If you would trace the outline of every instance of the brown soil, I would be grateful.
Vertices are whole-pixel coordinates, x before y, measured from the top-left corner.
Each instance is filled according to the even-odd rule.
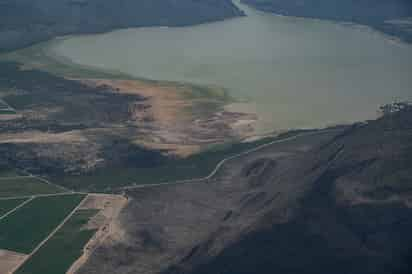
[[[17,268],[19,266],[26,256],[27,255],[4,250],[0,250],[0,273],[7,274],[11,274],[13,270]]]
[[[128,201],[125,197],[120,195],[90,194],[86,199],[80,209],[96,209],[100,210],[98,214],[92,218],[84,228],[85,229],[99,229],[83,249],[83,254],[70,268],[67,273],[72,274],[76,273],[79,268],[84,264],[93,252],[103,241],[113,239],[118,240],[122,238],[124,233],[118,222],[117,217],[120,212],[126,205]]]
[[[84,142],[88,141],[81,134],[81,133],[77,131],[73,131],[61,133],[47,133],[39,131],[27,131],[22,133],[12,133],[0,134],[0,143],[37,143],[70,143],[77,142],[75,143]]]
[[[230,139],[248,137],[254,133],[252,125],[257,119],[256,115],[226,111],[222,109],[215,112],[204,105],[211,104],[219,104],[215,98],[190,98],[191,91],[190,87],[171,84],[163,84],[134,80],[120,80],[88,79],[79,81],[93,87],[104,87],[117,93],[139,95],[147,99],[129,105],[131,123],[138,125],[142,133],[134,142],[148,148],[162,150],[168,153],[185,157],[201,150],[212,144],[222,143]]]
[[[184,99],[177,87],[165,85],[150,84],[142,81],[134,80],[114,80],[92,79],[87,80],[83,80],[83,82],[89,85],[101,86],[105,86],[109,87],[115,91],[124,94],[140,95],[146,98],[149,102],[150,108],[146,110],[139,109],[139,105],[133,110],[134,118],[140,120],[144,120],[144,119],[156,121],[156,123],[163,124],[174,123],[179,119],[184,119],[185,116],[181,109],[191,105],[189,101]]]

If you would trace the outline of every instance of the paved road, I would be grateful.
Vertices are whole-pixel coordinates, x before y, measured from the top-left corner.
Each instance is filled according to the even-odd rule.
[[[208,180],[215,176],[225,163],[232,160],[252,153],[263,149],[276,144],[288,142],[299,138],[328,133],[331,132],[338,131],[341,129],[324,129],[326,130],[321,130],[313,132],[297,134],[297,135],[278,140],[273,141],[256,147],[252,149],[236,154],[221,160],[216,166],[214,170],[207,176],[205,177],[189,179],[176,181],[159,183],[155,184],[139,184],[141,185],[136,184],[129,186],[122,187],[114,189],[119,191],[126,190],[138,189],[142,188],[155,187],[167,185],[171,185],[191,183],[207,181]]]
[[[303,133],[299,134],[279,140],[277,140],[258,146],[254,148],[223,159],[218,163],[214,169],[208,176],[183,180],[163,182],[155,184],[137,184],[137,183],[127,186],[112,189],[112,191],[122,191],[127,190],[161,186],[201,182],[206,181],[210,179],[216,175],[225,163],[232,160],[252,153],[273,145],[276,144],[288,142],[302,137],[306,137],[310,136],[323,134],[341,130],[339,129],[327,129],[323,130],[319,130],[314,132]],[[38,179],[48,184],[58,187],[65,191],[61,193],[30,195],[20,196],[6,197],[0,198],[0,200],[5,200],[22,198],[39,197],[43,197],[63,195],[72,194],[97,194],[99,193],[94,193],[78,192],[71,190],[59,185],[53,183],[41,177],[31,174],[26,171],[24,171],[28,176],[23,177],[33,177]]]
[[[118,188],[118,190],[127,190],[161,186],[200,182],[206,181],[214,177],[226,162],[252,153],[263,149],[272,145],[291,141],[301,137],[314,136],[312,135],[324,134],[330,132],[337,131],[337,129],[333,129],[331,130],[322,130],[314,132],[304,133],[283,139],[267,143],[246,151],[231,156],[221,160],[210,174],[205,177],[169,182],[165,182],[156,184],[151,184],[135,185]],[[77,194],[86,194],[85,198],[74,208],[71,212],[31,253],[27,256],[21,264],[14,269],[12,273],[14,272],[36,253],[49,239],[55,235],[60,228],[66,223],[81,206],[84,202],[88,195],[104,195],[106,194],[77,192],[69,190],[67,192],[50,194],[45,194],[21,196],[8,197],[0,198],[0,200],[4,200],[24,198],[30,198],[12,210],[1,217],[0,220],[11,214],[36,197],[42,197],[57,196]],[[55,185],[47,180],[31,174],[28,176],[38,178],[47,183]],[[61,187],[62,189],[67,190],[65,187]]]

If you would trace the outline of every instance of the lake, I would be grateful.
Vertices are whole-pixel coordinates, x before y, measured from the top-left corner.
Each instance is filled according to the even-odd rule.
[[[49,54],[67,58],[73,62],[102,69],[114,70],[138,77],[160,80],[179,81],[207,85],[216,85],[226,88],[240,103],[230,104],[229,109],[258,113],[259,120],[255,127],[259,133],[283,129],[318,127],[375,118],[379,105],[397,100],[412,99],[412,46],[391,39],[366,27],[317,20],[278,16],[257,11],[244,5],[239,4],[248,16],[214,23],[188,27],[168,28],[160,27],[119,30],[104,34],[68,37],[54,42]]]

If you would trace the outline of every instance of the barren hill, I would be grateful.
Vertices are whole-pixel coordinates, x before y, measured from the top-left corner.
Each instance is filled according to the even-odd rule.
[[[129,191],[131,201],[120,217],[121,229],[98,248],[79,273],[121,273],[206,274],[223,273],[227,274],[320,273],[410,273],[411,268],[412,226],[412,110],[408,108],[368,123],[312,133],[289,140],[227,163],[217,177],[205,183],[165,186]]]

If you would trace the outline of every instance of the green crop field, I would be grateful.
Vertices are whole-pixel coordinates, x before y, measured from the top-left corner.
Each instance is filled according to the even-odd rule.
[[[12,199],[10,200],[0,200],[0,217],[2,216],[22,203],[28,199]]]
[[[0,115],[10,115],[15,114],[17,113],[13,110],[7,109],[0,109]]]
[[[31,274],[35,273],[48,274],[64,274],[77,259],[82,255],[82,251],[84,246],[94,234],[97,230],[88,230],[81,228],[99,211],[95,210],[78,210],[53,237],[16,271],[15,274]]]
[[[5,249],[17,252],[28,254],[57,227],[72,210],[81,202],[85,195],[76,194],[72,195],[64,195],[36,198],[28,203],[12,214],[0,221],[0,249]]]
[[[3,197],[26,196],[38,194],[46,194],[59,193],[63,191],[56,186],[49,184],[45,183],[39,179],[34,177],[22,177],[18,178],[4,178],[0,179],[0,198]]]

